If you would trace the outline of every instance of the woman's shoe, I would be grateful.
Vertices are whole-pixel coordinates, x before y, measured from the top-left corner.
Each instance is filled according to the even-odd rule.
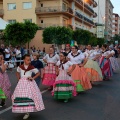
[[[24,120],[28,119],[30,115],[28,114],[30,113],[26,113],[23,118],[23,120]]]

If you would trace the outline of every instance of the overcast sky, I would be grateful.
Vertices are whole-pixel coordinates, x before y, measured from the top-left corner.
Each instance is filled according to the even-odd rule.
[[[116,13],[118,13],[120,16],[120,0],[111,0],[112,4],[113,4],[114,8],[113,12]]]

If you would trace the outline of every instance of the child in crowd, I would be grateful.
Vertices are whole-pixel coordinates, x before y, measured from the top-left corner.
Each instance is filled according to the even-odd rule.
[[[72,80],[71,74],[73,70],[74,70],[76,66],[72,63],[69,61],[67,61],[67,53],[63,52],[61,52],[60,55],[60,61],[57,62],[56,68],[56,72],[58,76],[57,77],[53,86],[53,94],[55,99],[61,99],[65,101],[63,102],[68,102],[68,100],[74,96],[76,96],[76,86],[73,79]],[[72,66],[72,67],[69,71],[70,66]]]
[[[39,88],[40,84],[41,78],[43,78],[43,64],[39,59],[39,54],[36,52],[35,52],[31,55],[33,55],[33,61],[31,62],[31,66],[32,65],[39,70],[40,74],[40,76],[35,79],[36,82]],[[33,76],[35,75],[34,73]]]

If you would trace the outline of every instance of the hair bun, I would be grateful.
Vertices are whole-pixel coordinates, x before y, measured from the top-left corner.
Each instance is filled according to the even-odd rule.
[[[67,53],[66,52],[62,52],[62,54],[66,57],[67,57]]]

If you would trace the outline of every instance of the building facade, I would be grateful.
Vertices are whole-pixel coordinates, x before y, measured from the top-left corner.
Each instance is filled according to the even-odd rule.
[[[95,0],[97,3],[98,5],[95,9],[94,7],[94,11],[99,15],[95,18],[94,17],[94,22],[98,23],[99,24],[104,24],[105,28],[104,26],[105,30],[104,31],[105,35],[104,33],[106,40],[110,41],[108,40],[111,40],[112,36],[112,21],[113,9],[114,7],[110,0]]]
[[[119,24],[120,26],[119,21],[120,23],[119,19],[119,15],[115,13],[113,13],[112,28],[112,37],[113,37],[117,34],[118,36],[119,32]]]
[[[1,15],[3,19],[11,23],[12,22],[24,22],[25,20],[29,20],[37,24],[42,28],[50,26],[69,26],[75,28],[82,28],[90,31],[93,26],[94,26],[93,17],[96,17],[97,15],[92,8],[97,7],[97,3],[93,0],[18,0],[20,1],[12,0],[0,0],[0,17]]]
[[[0,17],[2,17],[2,18],[10,23],[19,22],[23,22],[26,20],[28,20],[37,24],[38,24],[41,29],[43,29],[50,26],[63,26],[70,27],[74,30],[75,29],[84,29],[93,32],[93,28],[95,25],[93,21],[93,18],[97,17],[97,15],[94,11],[93,8],[97,7],[97,2],[96,4],[95,0],[0,0]]]

